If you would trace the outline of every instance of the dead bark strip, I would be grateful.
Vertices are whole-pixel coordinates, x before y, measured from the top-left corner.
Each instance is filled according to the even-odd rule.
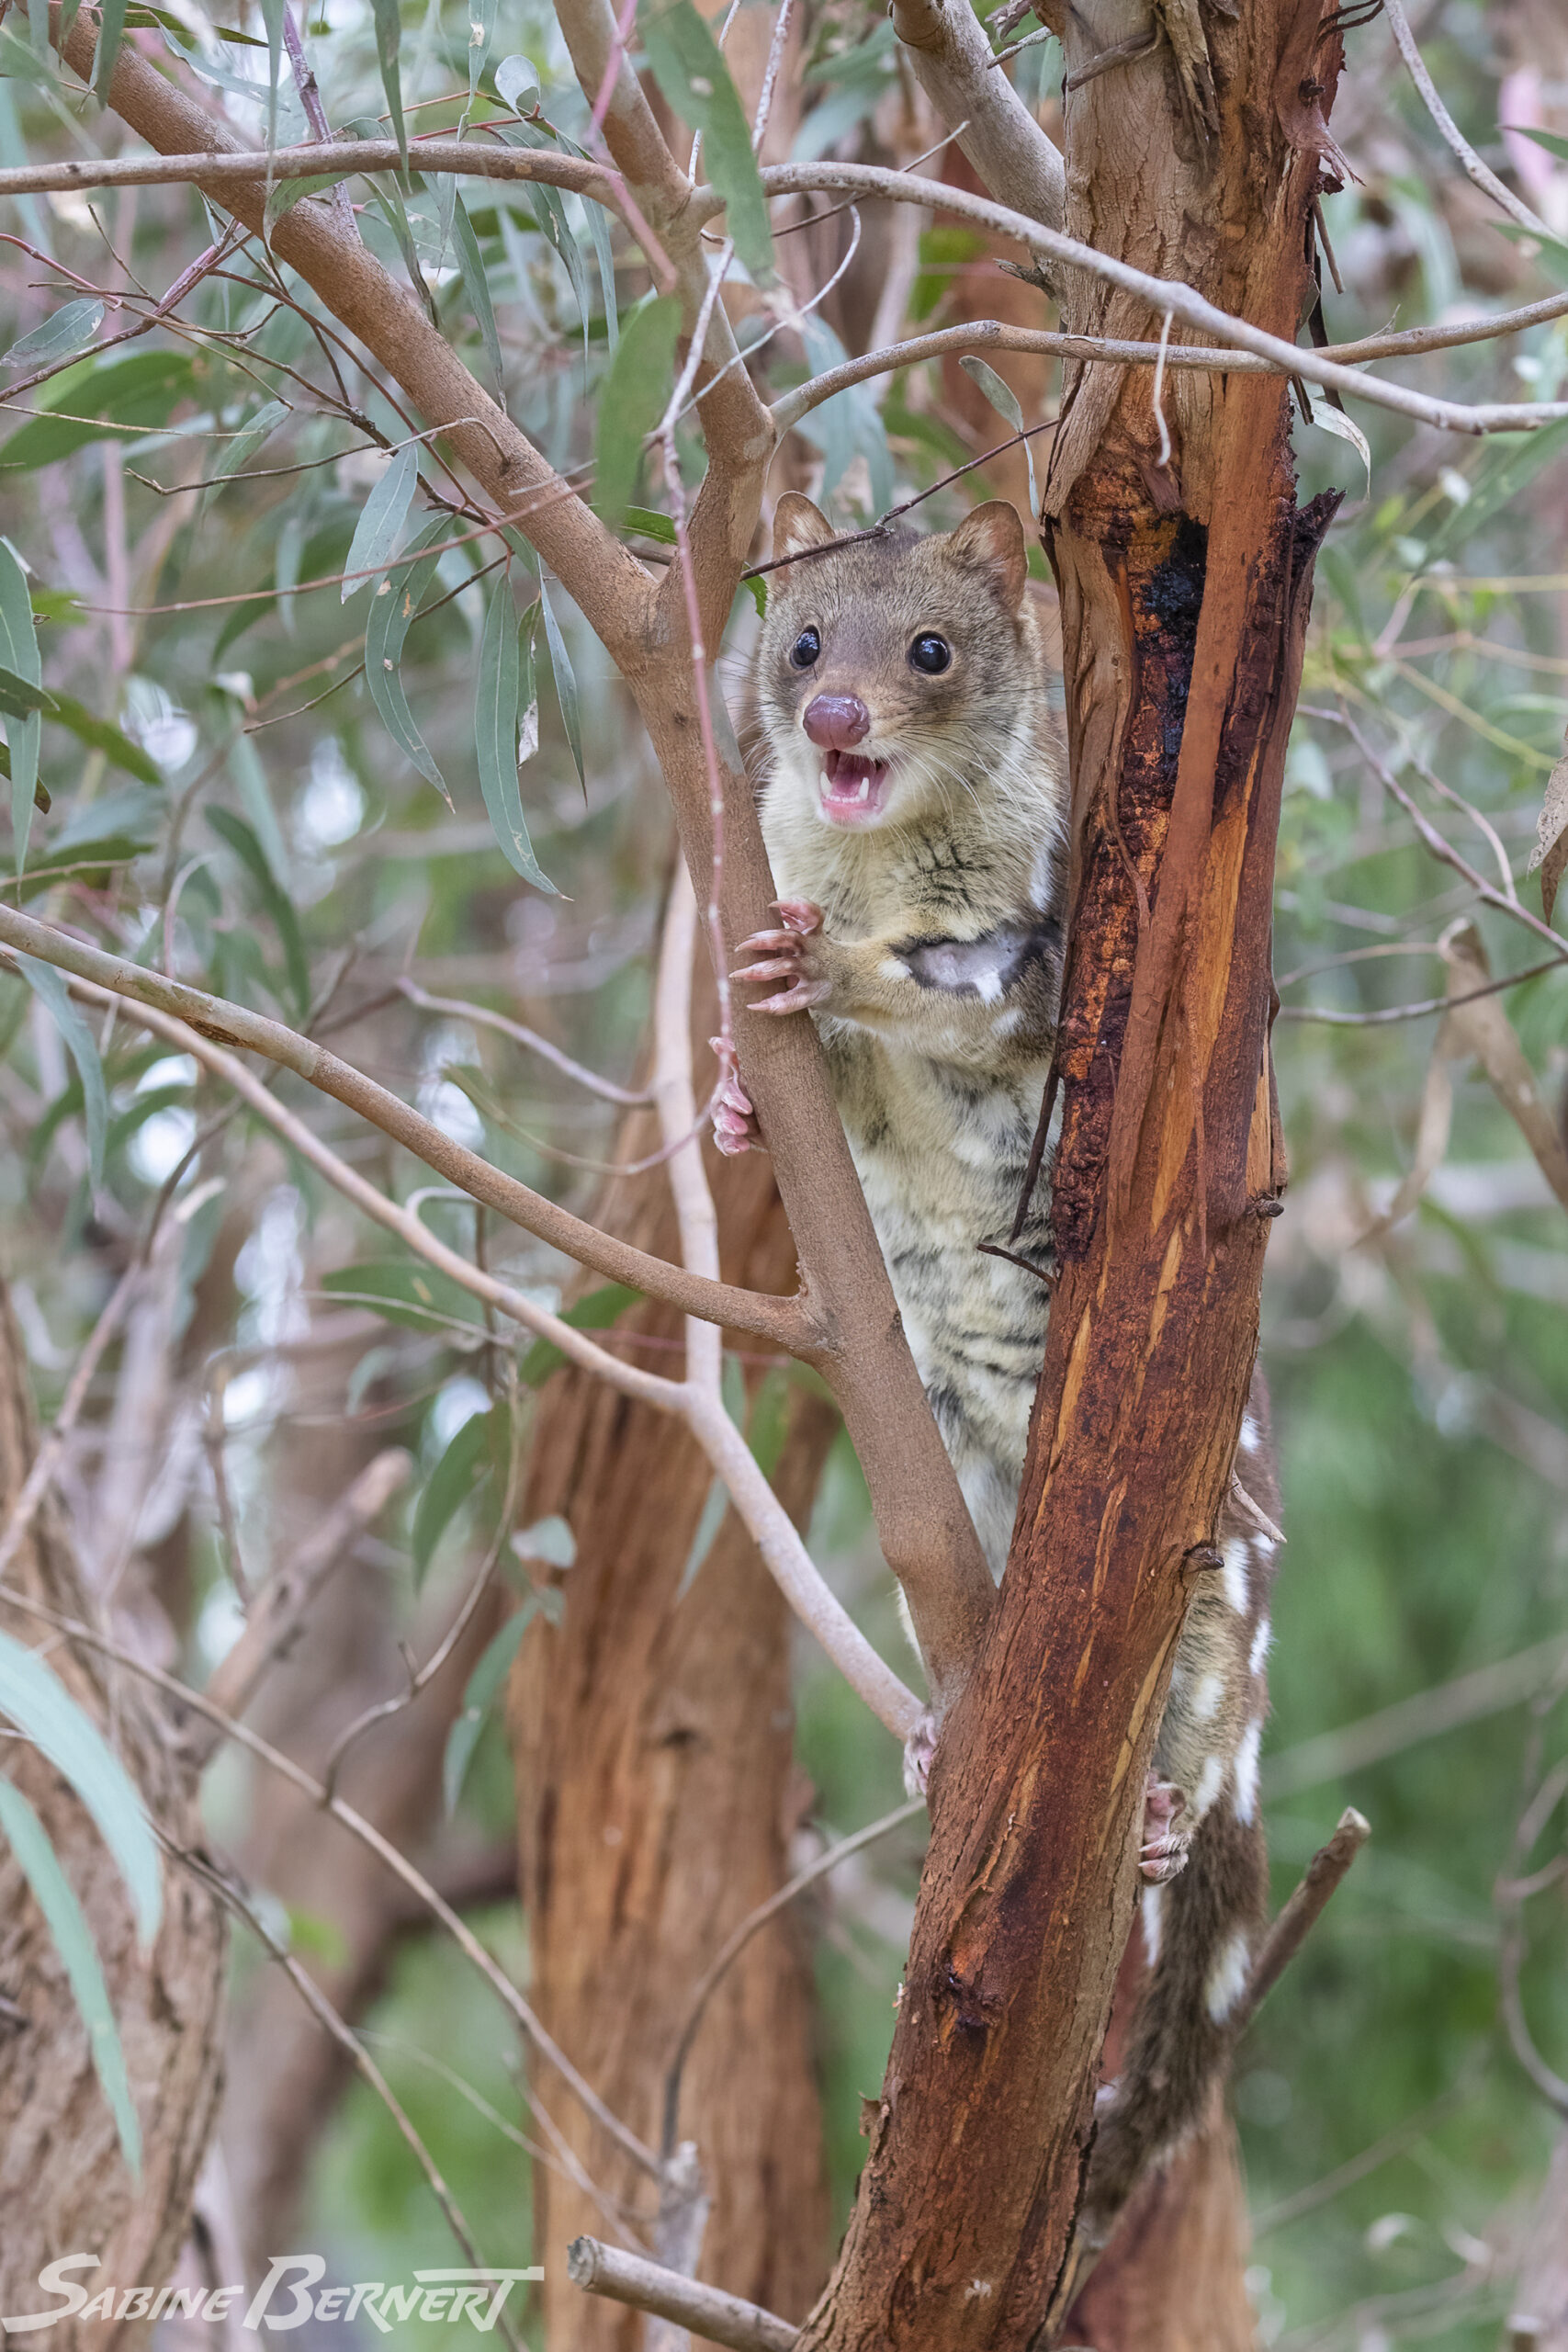
[[[1282,765],[1297,687],[1313,556],[1334,505],[1296,513],[1284,389],[1259,377],[1206,379],[1159,434],[1149,371],[1080,374],[1046,493],[1047,537],[1060,585],[1075,810],[1075,897],[1060,1069],[1064,1122],[1054,1182],[1060,1278],[1010,1565],[979,1670],[947,1722],[932,1776],[933,1831],[895,2041],[857,2204],[834,2279],[801,2336],[802,2352],[1021,2347],[1055,2340],[1055,2292],[1091,2148],[1097,2067],[1131,1914],[1144,1782],[1190,1580],[1211,1555],[1254,1361],[1264,1237],[1283,1174],[1266,1066],[1272,866]],[[1233,24],[1209,19],[1221,125],[1212,150],[1196,138],[1159,59],[1092,78],[1069,107],[1069,230],[1190,281],[1260,324],[1292,333],[1308,288],[1306,221],[1319,159],[1290,144],[1274,86],[1297,27],[1297,0],[1251,0]],[[1063,323],[1125,333],[1105,288],[1073,285]],[[1108,0],[1076,15],[1068,67],[1119,36]],[[1241,2232],[1213,2217],[1234,2280]]]
[[[729,1932],[789,1876],[788,1839],[807,1797],[793,1767],[789,1621],[776,1589],[732,1511],[685,1592],[681,1591],[712,1477],[693,1440],[659,1416],[569,1369],[557,1374],[540,1411],[524,1514],[562,1513],[577,1536],[558,1629],[536,1620],[521,1652],[511,1698],[535,2004],[615,2111],[652,2145],[659,2145],[665,2076],[697,1981]],[[768,2310],[798,2319],[820,2282],[829,2247],[808,1959],[793,1913],[756,1936],[714,1994],[683,2075],[679,2136],[696,2142],[711,2206],[697,2275]],[[546,2267],[543,2325],[552,2352],[635,2352],[644,2322],[626,2306],[583,2295],[568,2281],[563,2249],[573,2237],[606,2235],[604,2211],[564,2177],[536,2168],[536,2244]],[[768,1287],[789,1281],[794,1250],[766,1159],[755,1154],[710,1165],[729,1277]],[[798,1387],[775,1487],[797,1518],[807,1510],[836,1416]],[[608,1228],[665,1252],[676,1239],[667,1184],[656,1174],[615,1184],[601,1209]],[[585,2119],[563,2104],[556,2118],[596,2183],[649,2215],[650,2187]],[[619,1328],[668,1343],[679,1339],[675,1317],[649,1306]],[[628,1121],[625,1156],[648,1148],[647,1114]]]
[[[0,2312],[17,2316],[52,2307],[37,2284],[44,2264],[81,2251],[97,2256],[101,2268],[71,2275],[89,2290],[161,2287],[178,2256],[217,2102],[221,2075],[220,2011],[225,1979],[226,1929],[222,1910],[183,1869],[164,1869],[163,1924],[150,1957],[140,1954],[123,1882],[97,1830],[64,1781],[24,1740],[6,1739],[0,1765],[39,1815],[93,1931],[115,2014],[144,2145],[141,2180],[128,2173],[74,1999],[51,1935],[6,1846],[0,1842]],[[193,1782],[159,1702],[136,1679],[59,1643],[49,1645],[50,1667],[113,1741],[157,1826],[180,1845],[201,1844]],[[10,1581],[29,1598],[77,1619],[91,1611],[60,1505],[48,1494],[10,1570]],[[16,1499],[38,1445],[23,1340],[0,1289],[0,1522]],[[147,2340],[145,2324],[64,2322],[49,2332],[60,2352],[129,2352]],[[39,1644],[38,1622],[0,1603],[0,1628],[30,1646]]]

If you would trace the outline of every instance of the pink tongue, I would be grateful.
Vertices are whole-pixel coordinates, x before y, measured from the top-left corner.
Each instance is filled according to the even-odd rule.
[[[857,786],[863,777],[875,775],[877,763],[860,755],[832,750],[829,754],[826,765],[829,783],[835,789],[850,789]]]

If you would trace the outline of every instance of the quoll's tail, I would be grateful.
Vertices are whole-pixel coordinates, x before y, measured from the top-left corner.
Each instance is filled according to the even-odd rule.
[[[1078,2229],[1088,2246],[1102,2246],[1127,2199],[1147,2170],[1168,2159],[1200,2120],[1211,2085],[1225,2067],[1243,2016],[1244,1998],[1267,1915],[1267,1859],[1260,1823],[1240,1821],[1227,1804],[1214,1808],[1193,1840],[1187,1866],[1173,1882],[1143,1892],[1143,1933],[1150,1966],[1117,2083],[1104,2089]]]

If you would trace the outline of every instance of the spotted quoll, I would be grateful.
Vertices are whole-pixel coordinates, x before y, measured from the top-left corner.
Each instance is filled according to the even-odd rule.
[[[780,499],[774,520],[775,572],[752,667],[749,739],[781,923],[743,944],[754,959],[735,979],[769,986],[752,1014],[810,1013],[824,1046],[840,1113],[915,1359],[994,1575],[1000,1578],[1011,1536],[1049,1306],[1050,1241],[1043,1187],[1014,1233],[1054,1042],[1062,967],[1066,803],[1062,754],[1020,517],[1001,502],[980,506],[944,537],[896,533],[839,548],[818,509],[793,492]],[[1266,1871],[1257,1799],[1277,1504],[1261,1382],[1256,1382],[1213,1567],[1201,1572],[1178,1652],[1147,1792],[1140,1860],[1148,1974],[1120,2081],[1103,2090],[1081,2222],[1085,2243],[1100,2244],[1142,2174],[1191,2130],[1227,2050],[1262,1916]],[[716,1109],[716,1140],[733,1152],[761,1140],[750,1103],[733,1087]]]

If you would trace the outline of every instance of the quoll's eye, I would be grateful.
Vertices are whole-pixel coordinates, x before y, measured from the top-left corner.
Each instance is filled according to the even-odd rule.
[[[933,675],[945,672],[952,663],[951,649],[944,639],[935,633],[922,633],[914,639],[909,648],[908,658],[910,666],[919,672]]]
[[[790,660],[793,666],[803,671],[810,668],[818,658],[821,649],[820,633],[814,628],[807,628],[800,633],[791,650]]]

